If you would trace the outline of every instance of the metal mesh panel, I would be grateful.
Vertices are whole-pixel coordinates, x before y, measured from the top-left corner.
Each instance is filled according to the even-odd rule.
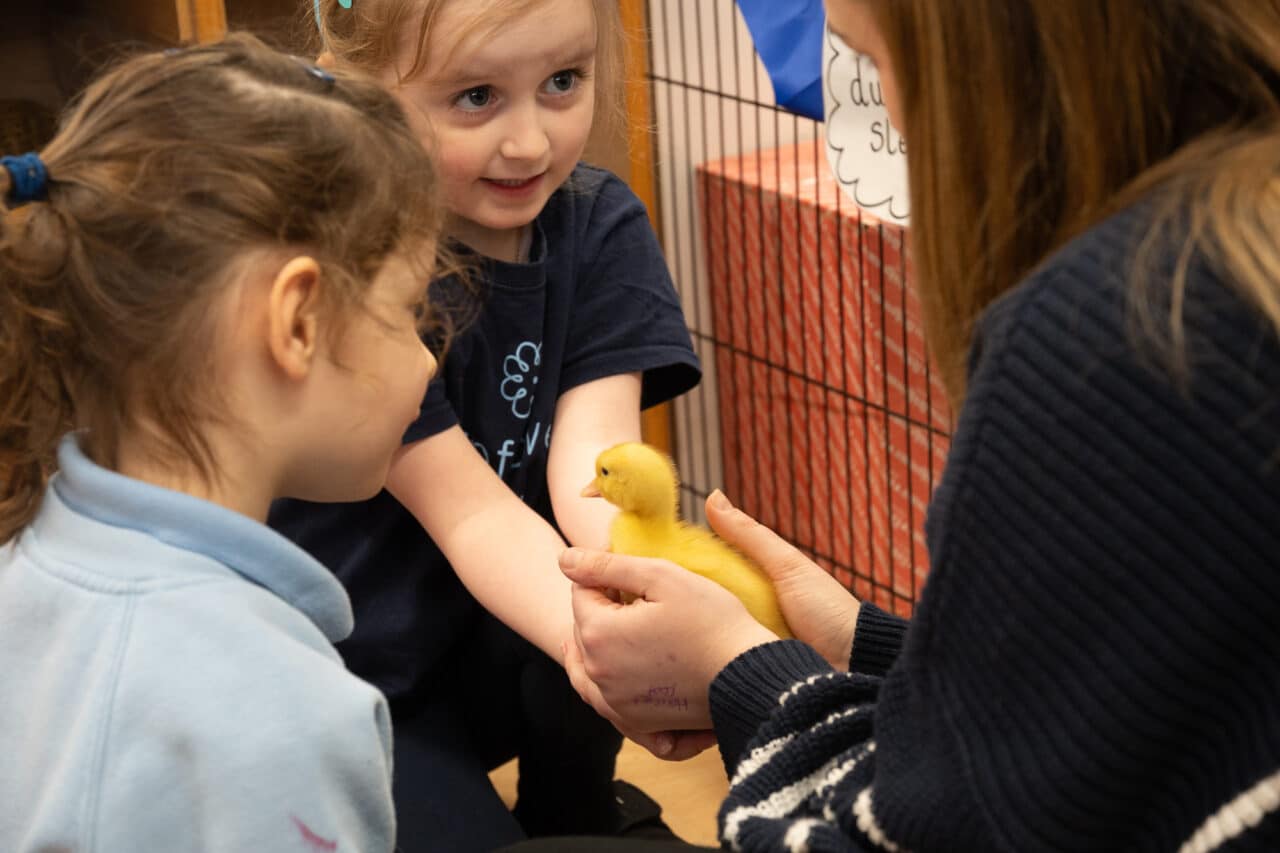
[[[910,266],[903,229],[860,213],[829,177],[821,125],[780,109],[733,0],[647,0],[660,233],[706,375],[701,387],[675,404],[676,454],[683,478],[682,505],[688,518],[702,521],[702,504],[712,488],[722,487],[734,502],[808,553],[860,597],[909,616],[928,566],[922,522],[950,443],[950,421],[940,389],[929,369],[910,282]]]

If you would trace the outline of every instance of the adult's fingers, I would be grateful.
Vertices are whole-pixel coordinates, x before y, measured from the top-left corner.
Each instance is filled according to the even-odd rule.
[[[660,584],[666,572],[679,569],[667,561],[575,548],[570,548],[561,553],[559,560],[560,569],[569,579],[582,586],[615,589],[639,598],[650,598],[655,584]]]
[[[670,752],[659,757],[672,761],[682,761],[694,757],[717,743],[717,739],[713,730],[690,730],[670,733],[674,736],[674,743]]]
[[[667,760],[681,760],[672,756],[673,751],[676,747],[677,741],[675,736],[669,732],[654,732],[650,733],[636,732],[627,732],[620,729],[626,737],[643,747],[656,757]]]
[[[774,582],[802,571],[807,571],[813,566],[812,562],[796,548],[773,531],[730,503],[720,490],[716,489],[708,498],[705,505],[708,522],[716,533],[763,568]]]
[[[675,762],[687,760],[699,754],[717,742],[714,732],[709,730],[669,731],[650,733],[630,733],[620,729],[624,735],[653,754],[657,758]]]
[[[580,619],[588,608],[595,607],[604,607],[608,608],[621,606],[615,591],[611,589],[575,583],[571,589],[571,602],[576,619]]]
[[[565,670],[572,686],[582,699],[598,713],[626,735],[621,719],[604,698],[598,686],[587,675],[581,651],[576,641],[566,641],[563,645]]]

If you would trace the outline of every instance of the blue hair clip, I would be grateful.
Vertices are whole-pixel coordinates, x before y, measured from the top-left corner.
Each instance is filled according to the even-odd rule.
[[[321,0],[314,0],[314,13],[318,29],[323,31],[321,7],[320,4]],[[353,0],[338,0],[340,6],[344,9],[351,10]]]
[[[43,201],[47,199],[48,170],[38,154],[31,152],[23,155],[0,157],[0,164],[11,176],[11,186],[7,199],[13,204],[20,205],[36,201]]]

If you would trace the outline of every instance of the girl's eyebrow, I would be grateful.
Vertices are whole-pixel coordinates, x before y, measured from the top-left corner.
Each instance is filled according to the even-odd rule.
[[[470,63],[433,80],[434,85],[441,88],[461,88],[471,84],[502,77],[518,67],[523,68],[528,66],[522,61],[519,66],[509,62],[501,62],[491,65],[481,63]],[[561,69],[575,68],[594,60],[597,50],[595,44],[579,46],[573,51],[556,52],[548,51],[536,58],[546,67]]]

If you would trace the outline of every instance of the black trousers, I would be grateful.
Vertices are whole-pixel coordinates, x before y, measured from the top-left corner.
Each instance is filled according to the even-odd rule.
[[[600,837],[560,837],[556,838],[541,838],[517,843],[508,847],[501,848],[501,853],[693,853],[697,851],[712,851],[722,849],[690,845],[682,842]]]
[[[489,851],[534,835],[610,834],[620,818],[611,787],[622,736],[578,697],[562,668],[553,660],[484,611],[440,672],[411,698],[392,704],[395,753],[394,784],[399,849],[405,853]],[[488,772],[515,756],[519,758],[518,798],[514,814],[507,809],[488,780]]]

